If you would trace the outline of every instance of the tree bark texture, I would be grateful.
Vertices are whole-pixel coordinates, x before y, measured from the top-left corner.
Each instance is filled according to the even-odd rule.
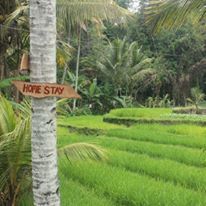
[[[59,188],[59,184],[57,172],[57,160],[56,137],[56,98],[50,97],[39,99],[32,98],[32,168],[33,188],[34,206],[60,206]],[[56,0],[30,0],[30,66],[31,72],[30,76],[31,82],[36,82],[41,83],[45,82],[50,83],[56,83]]]
[[[5,56],[6,50],[3,44],[0,43],[0,80],[3,80],[5,76]]]
[[[81,45],[81,28],[79,28],[78,39],[78,43],[77,58],[76,67],[75,82],[75,91],[78,92],[78,88],[79,76],[79,67],[80,61]],[[77,109],[76,108],[76,101],[78,100],[74,99],[73,102],[73,110]]]
[[[5,72],[4,65],[4,59],[0,57],[0,80],[3,80],[4,78],[4,70]]]

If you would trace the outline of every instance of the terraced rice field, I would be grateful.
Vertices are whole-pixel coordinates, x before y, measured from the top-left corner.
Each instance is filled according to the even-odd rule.
[[[200,126],[190,125],[170,125],[148,124],[140,124],[134,125],[128,128],[124,126],[109,124],[102,121],[103,117],[99,116],[89,116],[87,117],[75,117],[59,119],[58,134],[58,144],[59,148],[75,142],[83,142],[94,143],[106,149],[108,158],[105,162],[73,162],[70,164],[64,156],[60,156],[59,163],[59,168],[61,184],[61,198],[63,206],[148,206],[206,206],[206,154],[205,150],[206,142],[206,128]],[[101,135],[90,135],[78,134],[78,128],[87,128],[101,130]],[[59,125],[78,127],[76,133],[71,133],[68,128]]]

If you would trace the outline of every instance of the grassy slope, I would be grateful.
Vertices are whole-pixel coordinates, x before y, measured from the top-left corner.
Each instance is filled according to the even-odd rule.
[[[180,145],[191,148],[203,148],[206,144],[206,129],[202,127],[194,126],[181,125],[181,128],[177,125],[167,125],[167,126],[155,124],[143,124],[132,127],[133,128],[113,129],[108,131],[107,134],[109,136],[120,137],[118,138],[145,141],[165,144],[172,145]]]
[[[67,118],[62,116],[58,120],[58,124],[61,125],[68,125],[78,127],[87,127],[93,129],[102,129],[106,130],[116,128],[121,128],[123,127],[118,125],[112,124],[108,124],[110,123],[103,122],[102,116],[79,116]]]
[[[172,109],[166,108],[156,108],[152,109],[148,108],[130,108],[126,109],[118,109],[112,110],[109,114],[109,115],[118,117],[127,118],[159,118],[163,115],[168,115],[172,113]]]
[[[106,164],[84,163],[78,163],[75,165],[69,165],[60,163],[60,169],[64,175],[60,176],[62,182],[72,181],[72,184],[77,186],[81,191],[88,190],[91,197],[91,206],[95,201],[99,201],[99,205],[103,204],[108,205],[143,205],[141,206],[162,205],[200,206],[206,204],[205,191],[206,187],[205,181],[206,171],[203,166],[205,165],[205,155],[202,149],[205,143],[206,129],[202,127],[182,125],[165,126],[155,125],[138,125],[130,128],[102,123],[102,118],[98,116],[94,117],[89,117],[80,117],[59,120],[59,123],[69,124],[73,126],[94,128],[106,130],[106,136],[88,136],[69,133],[68,129],[59,127],[58,132],[59,139],[58,143],[60,147],[73,142],[92,142],[103,146],[108,149],[109,155],[109,159]],[[74,192],[68,193],[68,199],[72,197],[75,203],[76,194],[75,189]],[[86,197],[81,195],[76,202],[87,201]],[[61,193],[66,194],[66,187],[61,187]],[[67,205],[73,205],[68,202]]]
[[[205,194],[184,188],[184,187],[160,180],[155,180],[154,178],[139,174],[128,171],[126,169],[120,168],[115,167],[104,164],[96,164],[80,163],[77,165],[70,165],[68,169],[69,173],[64,174],[69,178],[71,177],[78,181],[89,188],[93,188],[97,193],[103,194],[107,197],[111,198],[118,205],[140,205],[149,206],[153,205],[172,206],[186,206],[205,205],[206,201]],[[63,172],[65,171],[63,168]],[[61,164],[60,167],[61,170]]]
[[[114,122],[115,118],[117,120],[124,120],[126,121],[121,121],[122,123],[125,122],[132,120],[136,122],[154,122],[163,123],[166,121],[170,123],[176,123],[180,124],[185,122],[186,123],[196,123],[201,125],[205,125],[206,123],[206,115],[186,114],[176,114],[172,113],[172,109],[170,108],[152,108],[154,109],[148,108],[128,108],[124,109],[115,109],[110,111],[110,113],[105,115],[104,117],[105,121]]]

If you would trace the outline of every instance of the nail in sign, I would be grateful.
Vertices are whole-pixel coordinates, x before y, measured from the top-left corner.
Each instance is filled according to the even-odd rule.
[[[67,85],[63,85],[48,83],[34,83],[19,81],[14,81],[12,82],[21,93],[26,96],[31,96],[36,98],[53,97],[69,98],[73,98],[76,99],[81,98],[80,95],[77,94],[71,86]]]

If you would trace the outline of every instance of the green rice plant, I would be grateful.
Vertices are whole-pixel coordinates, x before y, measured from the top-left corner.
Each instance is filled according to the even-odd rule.
[[[172,113],[172,109],[168,108],[152,108],[154,109],[148,108],[128,108],[124,109],[117,109],[111,110],[109,114],[108,113],[108,118],[109,116],[114,117],[122,117],[137,118],[160,118],[162,114],[163,115],[171,114]]]
[[[123,127],[118,125],[112,124],[108,124],[110,123],[103,122],[103,117],[101,116],[75,116],[67,118],[62,116],[59,118],[58,119],[58,124],[61,125],[68,125],[78,127],[76,128],[81,127],[79,128],[85,127],[93,129],[102,129],[106,130],[116,128],[118,128]]]
[[[206,132],[206,128],[201,126],[194,125],[190,125],[184,124],[185,125],[180,124],[182,125],[166,125],[168,126],[160,125],[153,125],[153,130],[159,129],[157,130],[165,131],[172,134],[179,135],[183,135],[187,136],[191,138],[197,138],[195,137],[201,138],[205,138]]]
[[[110,113],[105,115],[104,117],[104,121],[107,122],[115,123],[120,124],[129,124],[129,125],[137,123],[151,123],[172,124],[189,124],[187,123],[201,125],[206,125],[206,115],[185,114],[176,114],[172,113],[172,109],[164,108],[131,108],[129,109],[119,109],[111,110]]]
[[[108,162],[113,166],[122,167],[130,171],[150,176],[156,179],[160,179],[164,181],[168,181],[172,182],[176,184],[180,184],[185,187],[199,191],[206,192],[206,170],[201,168],[202,169],[191,166],[188,166],[184,164],[178,163],[178,162],[166,159],[152,158],[147,155],[143,154],[134,154],[127,152],[123,152],[111,150]]]
[[[202,167],[206,166],[206,153],[202,150],[197,148],[193,148],[185,147],[181,145],[176,145],[162,144],[154,142],[133,140],[131,139],[126,139],[115,137],[100,136],[98,137],[89,135],[89,136],[82,135],[74,133],[69,133],[69,130],[66,128],[58,127],[58,147],[60,148],[72,143],[79,142],[86,142],[98,144],[105,148],[107,148],[141,154],[146,154],[152,157],[163,158],[174,160],[178,162],[193,166]],[[167,128],[167,131],[178,135],[185,133],[185,135],[189,131],[186,126],[182,126],[184,130],[181,130],[181,126],[179,125],[172,128],[164,127]],[[200,136],[204,134],[204,128],[201,129],[197,135]],[[192,130],[193,128],[190,129],[195,133],[195,130]]]
[[[145,141],[164,144],[173,145],[181,145],[187,147],[195,148],[199,148],[201,149],[205,147],[206,143],[206,138],[202,136],[198,136],[179,134],[173,134],[165,129],[162,129],[163,127],[166,128],[166,126],[156,125],[145,124],[141,124],[131,128],[118,129],[114,129],[107,131],[106,135],[108,136],[121,138],[124,139],[129,139],[141,141]]]
[[[101,193],[115,201],[117,205],[125,205],[136,206],[140,205],[149,206],[188,206],[202,206],[206,205],[206,199],[205,194],[187,189],[181,186],[162,181],[146,176],[130,172],[123,169],[113,167],[103,164],[98,164],[94,163],[88,164],[79,162],[79,165],[69,165],[67,170],[62,170],[65,176],[67,176],[77,181],[86,186],[94,189],[98,194]],[[61,163],[60,164],[60,168],[62,168]]]
[[[105,137],[97,138],[99,139],[95,142],[106,148],[108,148],[122,151],[126,151],[132,153],[142,154],[146,154],[152,157],[168,159],[176,161],[180,163],[184,163],[184,164],[198,167],[202,167],[206,166],[206,155],[203,151],[203,150],[198,149],[188,148],[180,146],[169,145],[152,143],[153,142],[136,141],[124,139],[113,138],[104,136]]]
[[[94,142],[95,138],[96,139],[98,138],[95,136],[90,135],[86,135],[75,133],[70,132],[68,128],[64,127],[58,127],[57,130],[57,138],[58,148],[61,148],[67,145],[74,143],[82,142],[86,142],[91,141],[89,142]]]
[[[183,114],[171,113],[173,114],[169,114],[161,115],[162,120],[163,119],[178,120],[187,120],[195,123],[196,122],[204,122],[202,123],[206,122],[206,115],[190,114]]]
[[[110,200],[104,204],[107,205],[123,205],[132,205],[152,206],[161,205],[168,206],[173,205],[184,206],[201,206],[206,204],[204,195],[205,189],[205,164],[205,154],[201,148],[204,148],[205,144],[206,128],[192,125],[167,125],[167,126],[155,124],[151,125],[145,124],[135,125],[130,128],[120,127],[119,124],[117,128],[113,127],[102,126],[100,122],[91,117],[91,122],[86,123],[86,117],[82,118],[78,124],[78,118],[73,121],[72,118],[68,118],[68,124],[71,119],[73,126],[82,127],[91,127],[101,128],[105,130],[108,136],[98,136],[89,135],[89,136],[72,133],[66,128],[58,127],[58,146],[61,148],[69,144],[76,142],[96,143],[105,148],[109,148],[112,150],[107,163],[111,165],[98,164],[79,163],[75,161],[75,164],[65,165],[61,162],[64,158],[60,156],[60,169],[64,177],[61,178],[65,184],[73,179],[74,188],[78,187],[77,194],[89,189],[88,197],[92,194],[91,199],[94,204],[98,205],[98,201],[105,198]],[[70,192],[75,201],[80,205],[82,204],[81,200],[85,201],[85,205],[87,205],[87,198],[84,200],[84,196],[80,195],[80,200],[75,200],[76,194],[76,189]],[[65,197],[63,205],[69,204]],[[66,188],[63,193],[67,194]]]
[[[106,198],[102,195],[97,195],[94,191],[94,190],[88,188],[75,181],[72,180],[67,177],[60,171],[60,181],[61,205],[64,206],[115,206],[115,202],[114,204],[109,198]]]
[[[115,206],[115,202],[114,204],[109,198],[106,198],[102,195],[97,195],[93,190],[82,185],[78,182],[74,181],[63,174],[61,170],[59,170],[60,185],[61,201],[61,205],[64,206],[111,206]],[[21,206],[29,206],[33,205],[32,192],[32,191],[27,192],[29,193],[25,193],[21,200],[22,201],[18,204]],[[66,170],[67,172],[67,168],[64,168],[64,174]]]

